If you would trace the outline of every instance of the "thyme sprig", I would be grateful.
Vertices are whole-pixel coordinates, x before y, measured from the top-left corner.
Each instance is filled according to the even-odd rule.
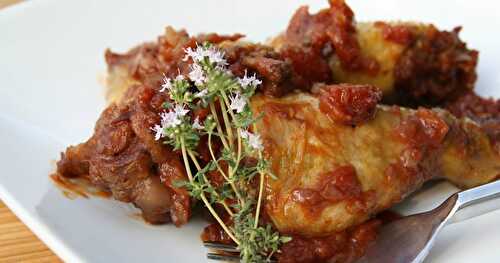
[[[192,61],[188,78],[180,75],[173,79],[164,77],[161,91],[169,94],[171,102],[164,102],[165,112],[160,113],[161,123],[152,127],[156,139],[168,144],[181,151],[189,182],[177,182],[175,187],[185,187],[193,198],[201,200],[226,233],[238,246],[242,262],[266,262],[278,251],[281,244],[288,242],[290,238],[281,236],[272,229],[271,225],[259,225],[259,219],[262,202],[265,176],[273,177],[269,170],[269,162],[262,156],[263,146],[260,137],[256,132],[255,123],[260,119],[253,114],[248,101],[262,82],[254,76],[249,76],[246,71],[243,78],[236,77],[226,69],[227,63],[222,52],[208,43],[196,47],[186,49],[185,61]],[[198,161],[196,149],[201,136],[208,136],[208,149],[212,159],[202,167]],[[198,118],[192,119],[189,112],[205,107],[210,112],[202,124]],[[228,225],[214,209],[213,204],[222,204],[234,225]],[[210,180],[209,174],[216,171],[225,179],[222,185],[214,186]],[[214,140],[219,140],[224,148],[216,152],[213,147]],[[259,176],[259,186],[257,190],[250,187],[250,182]],[[242,163],[245,158],[255,159],[254,164]],[[228,200],[234,200],[230,206]],[[191,164],[197,169],[192,170]]]

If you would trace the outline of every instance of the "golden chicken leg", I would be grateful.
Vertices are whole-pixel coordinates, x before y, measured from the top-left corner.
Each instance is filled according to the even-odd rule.
[[[491,181],[500,174],[500,156],[492,147],[487,137],[475,123],[455,118],[445,111],[425,109],[412,110],[398,107],[376,106],[380,98],[375,89],[366,86],[334,85],[317,89],[314,95],[302,93],[292,94],[279,99],[262,96],[255,97],[252,101],[253,110],[263,116],[257,127],[265,146],[265,152],[272,165],[272,171],[278,179],[267,181],[266,211],[280,232],[301,234],[307,236],[321,236],[331,234],[362,222],[379,212],[392,206],[430,179],[443,177],[460,186],[471,187]]]

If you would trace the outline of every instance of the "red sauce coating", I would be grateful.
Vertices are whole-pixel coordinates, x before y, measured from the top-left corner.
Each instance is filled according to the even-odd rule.
[[[491,142],[500,154],[500,100],[491,98],[482,98],[473,92],[471,91],[462,95],[455,100],[446,105],[445,108],[458,117],[467,117],[477,122],[489,137]]]
[[[360,71],[369,73],[373,75],[377,74],[379,70],[379,65],[377,61],[368,57],[362,56],[361,51],[356,35],[356,30],[354,26],[354,15],[352,11],[349,7],[343,0],[330,0],[330,9],[324,9],[313,15],[309,14],[307,7],[302,7],[297,10],[290,22],[285,35],[284,56],[290,58],[295,68],[311,67],[317,74],[328,71],[327,57],[333,52],[337,55],[344,69],[350,71]],[[312,64],[302,62],[313,62]],[[291,53],[293,56],[287,55]]]
[[[380,220],[374,219],[352,228],[348,230],[342,231],[326,237],[309,238],[292,235],[292,240],[281,247],[281,253],[277,254],[278,262],[289,263],[299,262],[303,263],[314,262],[338,262],[346,263],[353,262],[363,255],[368,245],[376,239],[377,230],[380,225]]]
[[[164,35],[160,36],[156,43],[147,43],[139,46],[131,50],[125,54],[118,54],[106,49],[105,58],[110,69],[116,66],[125,66],[130,76],[142,83],[150,87],[160,87],[164,73],[168,77],[175,77],[179,72],[186,74],[189,70],[189,65],[188,61],[183,61],[185,54],[185,49],[189,47],[195,48],[197,43],[203,43],[207,41],[216,44],[226,41],[235,41],[244,36],[240,34],[226,35],[220,35],[212,33],[208,34],[202,34],[195,37],[190,37],[185,30],[176,31],[171,27],[167,27]]]
[[[243,76],[247,70],[249,74],[256,73],[263,82],[259,88],[264,94],[272,96],[282,96],[294,89],[300,87],[296,85],[295,79],[302,75],[302,72],[293,72],[290,62],[285,60],[282,55],[275,51],[270,47],[262,45],[227,45],[223,47],[225,54],[225,56],[229,64],[229,69],[237,76]]]
[[[377,235],[377,231],[383,221],[375,218],[364,223],[343,231],[324,237],[318,237],[310,238],[292,234],[282,234],[293,238],[291,241],[283,245],[275,256],[278,262],[288,263],[331,262],[346,263],[353,262],[362,256],[369,244],[375,241]],[[227,244],[234,244],[218,223],[212,223],[203,230],[201,237],[202,240]]]
[[[226,244],[234,244],[232,240],[227,234],[220,226],[218,223],[212,223],[207,226],[204,229],[201,235],[201,240],[205,242],[214,242]]]
[[[111,197],[111,194],[107,191],[100,189],[96,191],[91,191],[96,188],[93,187],[89,181],[84,178],[71,178],[65,177],[58,173],[50,174],[51,179],[57,187],[61,189],[63,194],[67,197],[71,199],[78,197],[89,198],[89,194],[90,195],[107,198]]]
[[[360,183],[357,177],[355,168],[351,165],[345,165],[337,168],[332,172],[323,174],[314,188],[299,188],[292,191],[291,195],[292,201],[299,203],[304,211],[311,216],[317,216],[322,212],[324,208],[334,203],[342,201],[351,201],[353,204],[363,200],[363,194]]]
[[[320,110],[329,116],[333,121],[348,125],[358,125],[373,118],[376,110],[377,103],[381,101],[382,97],[382,92],[373,86],[363,85],[340,84],[323,87],[319,97],[320,103]]]
[[[377,21],[376,23],[375,21],[375,26],[381,28],[384,39],[390,41],[403,45],[407,45],[409,44],[414,40],[415,36],[412,31],[412,27],[407,25],[391,25],[387,23],[381,21]]]
[[[475,70],[478,58],[478,51],[468,49],[465,43],[461,41],[458,35],[461,28],[458,27],[451,31],[440,31],[430,24],[411,41],[404,52],[398,59],[394,69],[395,87],[398,96],[397,105],[404,105],[417,106],[426,105],[438,105],[445,101],[449,101],[455,94],[459,94],[465,91],[473,89],[476,78],[476,74]]]
[[[390,164],[384,172],[386,176],[387,184],[390,185],[399,184],[401,189],[401,193],[407,193],[412,191],[424,182],[428,177],[439,175],[439,166],[434,163],[435,159],[431,156],[439,153],[440,147],[450,128],[447,123],[434,112],[424,108],[419,108],[416,113],[402,120],[400,124],[395,128],[394,132],[396,139],[401,141],[407,145],[397,162]],[[401,194],[395,202],[402,200],[405,197]],[[427,161],[424,162],[424,156]]]
[[[427,146],[431,147],[435,147],[439,146],[449,130],[447,123],[434,112],[424,108],[419,108],[416,115],[413,115],[402,121],[400,125],[396,129],[396,136],[403,141],[413,147],[423,147]]]

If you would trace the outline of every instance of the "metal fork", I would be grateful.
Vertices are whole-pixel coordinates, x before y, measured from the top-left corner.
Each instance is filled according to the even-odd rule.
[[[380,228],[377,239],[372,246],[368,248],[364,256],[357,261],[357,263],[418,263],[422,262],[428,254],[434,243],[438,232],[448,223],[453,223],[481,215],[500,208],[500,181],[496,181],[491,183],[456,193],[451,196],[439,206],[430,211],[401,218],[385,225]],[[203,244],[208,248],[217,252],[207,253],[207,258],[211,260],[237,262],[239,261],[239,256],[237,248],[231,245],[206,242]]]
[[[423,262],[425,258],[429,253],[435,241],[438,232],[448,223],[453,223],[465,220],[500,208],[500,181],[490,183],[454,194],[436,208],[430,211],[405,217],[382,226],[378,234],[377,239],[372,246],[368,248],[366,254],[356,263],[418,263]]]

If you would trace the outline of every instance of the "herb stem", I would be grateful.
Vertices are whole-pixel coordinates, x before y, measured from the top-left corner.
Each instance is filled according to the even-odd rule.
[[[216,122],[216,127],[219,134],[220,134],[219,137],[221,139],[222,143],[226,149],[230,149],[227,142],[226,143],[226,138],[224,137],[220,123],[218,117],[215,107],[212,101],[211,103],[210,101],[209,106],[213,117]]]
[[[237,158],[235,166],[235,169],[238,169],[241,158],[242,150],[242,139],[240,134],[241,130],[239,127],[237,130],[237,145]]]
[[[231,124],[230,124],[228,116],[227,111],[225,100],[220,100],[219,98],[219,103],[220,105],[223,118],[225,127],[228,134],[228,138],[229,142],[230,150],[233,150],[233,146],[234,144],[232,128]],[[228,168],[229,178],[232,178],[236,169],[236,167],[232,168],[229,164]],[[243,199],[239,196],[238,195],[238,199],[242,205],[244,203]],[[225,96],[225,93],[226,92],[222,91],[220,92],[222,96]],[[229,113],[232,113],[231,109]]]
[[[221,100],[219,100],[220,106],[221,106],[221,110],[223,117],[225,127],[228,134],[229,145],[231,150],[233,149],[234,142],[233,139],[233,133],[231,124],[228,117],[227,111],[228,111],[226,107],[225,102]],[[224,94],[226,93],[222,92],[220,93]]]
[[[217,167],[217,168],[225,180],[228,182],[235,193],[238,200],[241,203],[243,199],[242,198],[240,193],[236,187],[233,181],[228,178],[221,167],[220,166],[216,157],[215,156],[214,152],[213,152],[211,140],[212,135],[213,134],[209,133],[208,138],[208,145],[211,156],[215,163]]]
[[[223,229],[234,242],[238,245],[240,244],[240,243],[229,229],[227,226],[218,215],[206,198],[204,194],[202,194],[201,197],[202,201],[203,201],[210,212],[214,217]]]
[[[264,183],[265,173],[261,172],[259,172],[260,176],[259,189],[258,199],[256,208],[255,221],[255,225],[253,226],[257,227],[260,213],[261,206],[263,193]]]
[[[202,191],[201,195],[201,199],[212,215],[221,226],[223,229],[234,242],[239,245],[239,242],[234,236],[227,226],[219,216],[208,201],[204,193]],[[185,145],[184,138],[181,138],[181,149],[185,167],[190,181],[191,182],[193,181],[193,177],[190,169]]]
[[[195,165],[198,171],[202,169],[195,156],[191,150],[188,150],[188,154]],[[231,209],[227,205],[225,200],[221,200],[220,202],[223,206],[230,216],[233,216],[234,214]],[[205,181],[209,186],[213,188],[213,187],[210,182],[203,173],[203,177]],[[214,194],[218,197],[220,198],[220,196],[215,190]]]
[[[261,206],[263,193],[264,184],[265,174],[263,171],[259,171],[260,176],[258,200],[257,202],[255,218],[254,227],[257,228],[259,220]],[[259,159],[262,159],[262,151],[259,151],[258,156],[259,154]],[[255,124],[252,126],[254,131],[256,131],[256,126]]]
[[[217,168],[225,180],[228,180],[228,178],[223,170],[220,166],[218,162],[216,157],[215,156],[212,146],[211,137],[212,139],[212,133],[209,133],[208,138],[208,145],[210,154],[212,159],[215,163]]]
[[[239,128],[237,129],[238,143],[238,152],[236,164],[234,168],[234,172],[235,171],[238,169],[239,163],[241,159],[241,134],[240,136],[241,129]],[[225,92],[221,92],[221,95],[226,106],[229,108],[230,103],[226,93]],[[229,114],[230,113],[232,119],[235,120],[236,118],[232,110],[229,110]],[[232,171],[230,171],[230,173],[229,177],[232,177]],[[242,202],[244,205],[244,201],[242,198]]]
[[[230,103],[228,98],[225,92],[221,92],[222,97],[224,101],[228,108],[229,108]],[[231,116],[231,117],[234,121],[236,119],[234,114],[232,110],[229,110],[229,112]]]
[[[192,182],[193,180],[193,178],[189,165],[186,153],[186,149],[185,145],[184,138],[181,138],[181,150],[183,157],[184,164],[185,166],[189,181]]]

